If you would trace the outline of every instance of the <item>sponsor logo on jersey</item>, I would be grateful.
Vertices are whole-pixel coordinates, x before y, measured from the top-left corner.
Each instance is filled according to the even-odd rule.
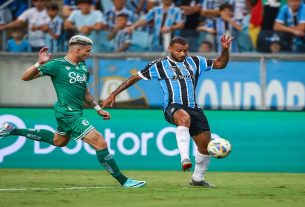
[[[176,80],[181,79],[179,80],[186,79],[193,79],[196,77],[193,75],[176,75],[172,77],[175,81]]]
[[[193,70],[193,67],[191,66],[186,66],[188,67],[184,66],[181,66],[179,67],[175,65],[171,66],[169,66],[171,70],[175,71],[178,70]]]
[[[69,70],[71,69],[70,66],[65,66],[66,69]]]
[[[87,78],[86,74],[81,75],[77,73],[73,72],[70,72],[68,75],[70,78],[69,82],[71,83],[82,82],[86,82]]]

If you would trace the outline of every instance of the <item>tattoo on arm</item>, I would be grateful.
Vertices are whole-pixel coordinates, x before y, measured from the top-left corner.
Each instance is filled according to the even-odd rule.
[[[85,99],[85,103],[90,106],[93,107],[97,105],[96,100],[95,102],[94,98],[90,93],[88,89],[86,90]]]
[[[133,75],[128,79],[126,80],[112,92],[112,95],[116,96],[117,95],[121,92],[123,91],[134,84],[142,78],[140,77],[136,74],[137,75]]]
[[[213,64],[213,68],[216,69],[221,69],[225,68],[229,60],[229,49],[223,49],[221,53],[221,56],[214,60]]]

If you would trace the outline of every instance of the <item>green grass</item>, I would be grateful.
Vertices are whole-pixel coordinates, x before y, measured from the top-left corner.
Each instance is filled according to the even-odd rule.
[[[209,207],[213,206],[222,207],[222,206],[235,207],[243,206],[250,207],[279,207],[283,206],[292,207],[305,206],[305,174],[271,173],[221,173],[209,172],[206,179],[217,185],[217,188],[209,189],[188,186],[188,183],[191,173],[187,173],[171,171],[124,171],[125,174],[133,178],[146,180],[148,185],[143,188],[137,189],[128,189],[122,188],[104,171],[59,170],[13,169],[0,169],[0,189],[17,189],[26,188],[26,190],[18,191],[17,190],[7,191],[0,190],[0,207],[13,207],[17,206],[28,207],[57,207],[76,206],[93,207],[97,206],[104,207],[148,207],[152,206],[159,207],[166,206],[181,207],[189,206],[187,207],[202,206]],[[80,187],[82,186],[91,187],[95,186],[106,187],[101,189],[85,189],[77,190],[61,189],[59,188]]]

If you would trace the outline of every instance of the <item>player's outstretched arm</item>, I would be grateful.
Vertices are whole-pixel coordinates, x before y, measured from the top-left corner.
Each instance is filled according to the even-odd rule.
[[[110,113],[106,111],[105,111],[98,105],[94,99],[94,98],[91,94],[88,89],[86,89],[85,100],[85,101],[88,105],[96,110],[99,115],[103,117],[104,120],[107,120],[111,118]]]
[[[102,108],[109,106],[112,107],[115,102],[115,98],[119,93],[123,91],[137,82],[141,79],[142,79],[138,74],[134,74],[136,75],[133,75],[129,78],[126,80],[111,93],[106,99],[102,101]]]
[[[213,61],[213,69],[221,69],[225,68],[229,60],[229,50],[231,43],[233,39],[233,37],[228,35],[223,35],[221,40],[222,50],[220,57],[219,57]]]
[[[48,49],[46,46],[39,51],[39,58],[37,62],[33,65],[26,69],[22,75],[22,80],[27,81],[35,79],[39,77],[39,73],[38,68],[49,60],[51,56],[52,55],[48,53]]]

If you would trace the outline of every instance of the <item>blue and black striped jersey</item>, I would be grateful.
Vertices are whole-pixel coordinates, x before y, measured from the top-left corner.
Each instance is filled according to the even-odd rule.
[[[200,56],[187,56],[183,62],[176,62],[168,57],[160,58],[152,61],[142,70],[137,73],[142,79],[147,80],[155,79],[158,80],[163,91],[164,96],[163,105],[163,110],[165,110],[168,105],[173,103],[177,103],[192,108],[197,108],[195,88],[199,77],[203,72],[212,69],[213,65],[213,60],[208,60],[204,57]]]

